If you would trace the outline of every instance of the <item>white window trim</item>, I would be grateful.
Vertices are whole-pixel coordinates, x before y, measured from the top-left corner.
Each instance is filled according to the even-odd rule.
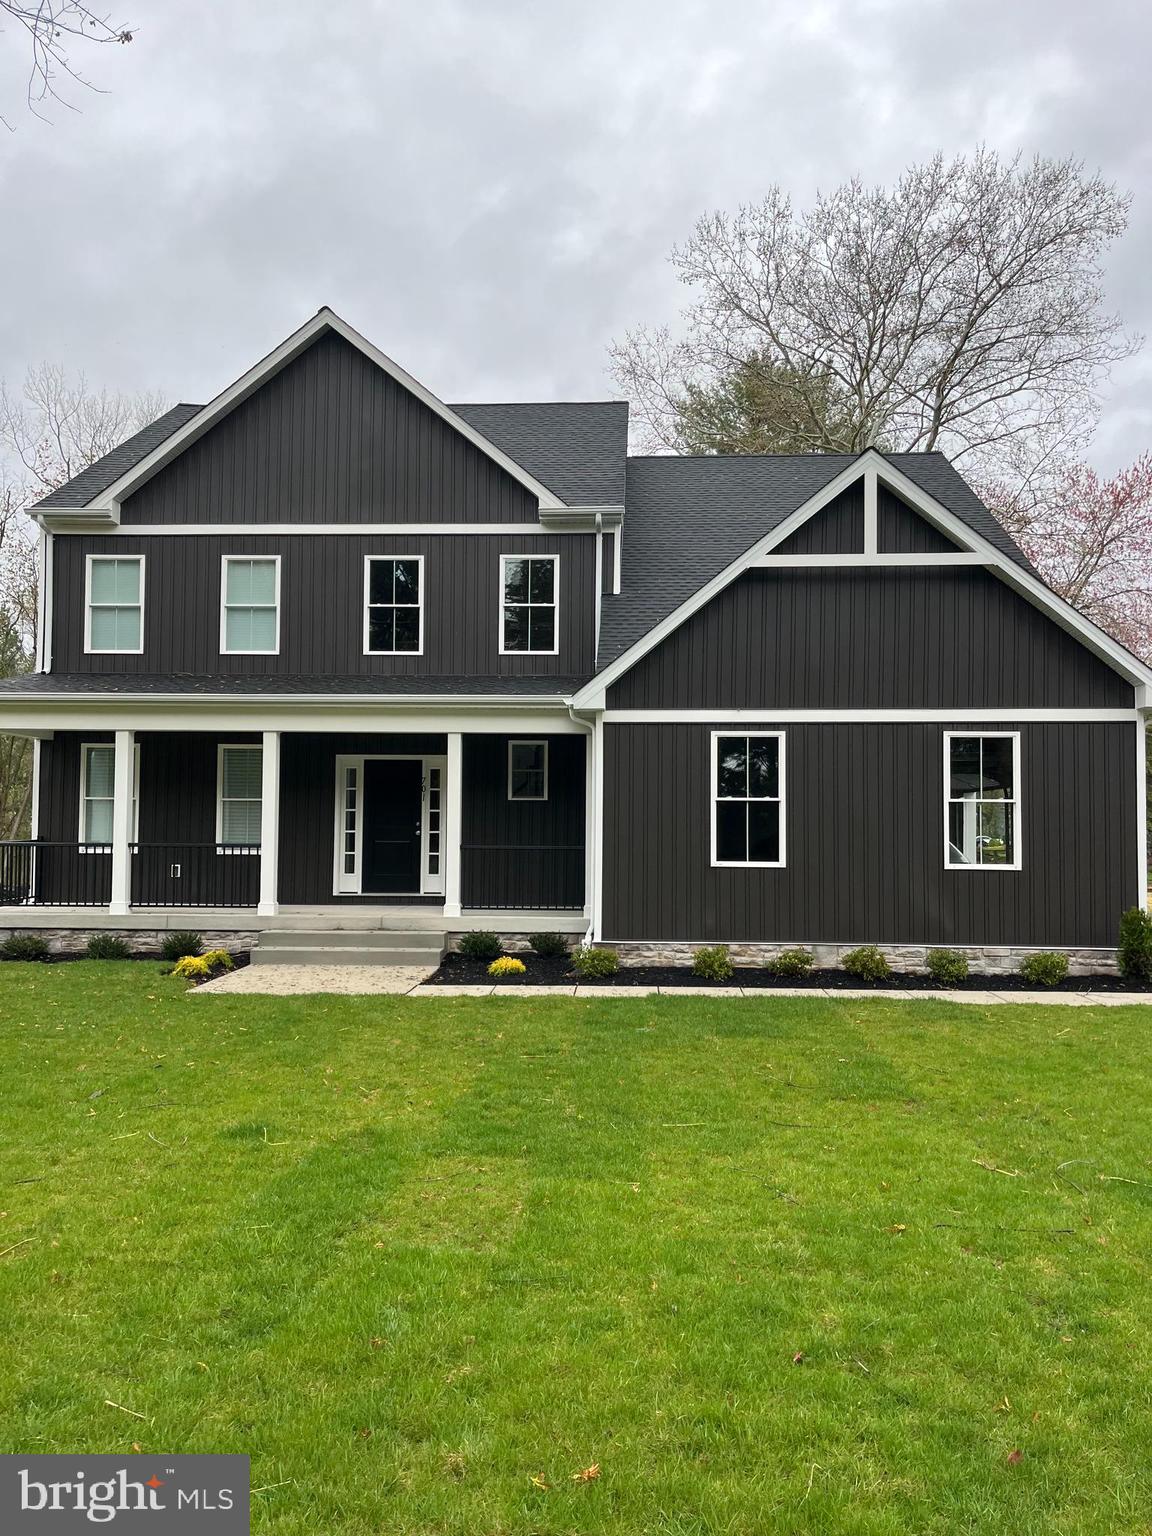
[[[232,749],[253,750],[263,753],[262,742],[220,742],[217,749],[217,772],[215,826],[215,842],[217,855],[248,855],[252,849],[262,850],[263,842],[263,793],[260,798],[261,808],[261,838],[254,844],[235,844],[225,845],[222,838],[223,828],[223,765],[225,752]]]
[[[500,589],[498,651],[500,655],[517,656],[529,656],[558,655],[560,650],[560,554],[551,552],[546,554],[510,553],[500,555]],[[506,582],[505,577],[506,564],[513,560],[552,561],[554,568],[554,599],[552,605],[554,612],[554,646],[548,650],[505,649]],[[511,606],[525,606],[520,603]],[[532,606],[550,606],[541,604]]]
[[[145,601],[145,556],[141,554],[90,554],[85,557],[85,596],[84,653],[91,655],[141,655],[144,649]],[[98,604],[102,607],[110,606],[125,607],[138,606],[140,615],[139,631],[140,643],[137,648],[110,649],[93,647],[91,637],[91,619],[92,613],[91,580],[93,563],[111,560],[120,561],[135,560],[139,567],[138,604]]]
[[[281,636],[281,556],[277,554],[250,554],[232,553],[221,556],[220,611],[219,643],[221,656],[279,655]],[[227,604],[227,573],[230,562],[273,562],[275,569],[275,644],[273,648],[264,650],[246,649],[228,649],[227,644],[227,611],[230,606],[240,608],[265,607],[269,605],[247,603],[241,604]]]
[[[394,554],[377,552],[364,556],[363,601],[363,655],[368,656],[422,656],[424,652],[424,621],[425,599],[424,556],[415,554]],[[380,560],[411,561],[418,564],[418,592],[419,600],[417,605],[369,604],[371,562]],[[372,606],[416,606],[418,614],[418,647],[414,650],[377,650],[370,648],[370,610]]]
[[[549,744],[546,739],[513,738],[508,741],[507,764],[507,801],[514,803],[540,803],[549,800],[549,784],[550,762]],[[512,788],[513,762],[513,751],[516,746],[542,747],[544,754],[543,780],[544,786],[542,795],[513,795]]]
[[[1022,842],[1021,732],[1017,731],[1001,731],[978,729],[944,731],[943,736],[943,856],[945,869],[950,872],[973,872],[988,873],[1020,871],[1022,867]],[[949,811],[952,803],[950,762],[951,742],[953,738],[970,739],[975,737],[1011,739],[1013,743],[1013,799],[1006,802],[1014,807],[1014,857],[1012,862],[998,863],[955,863],[950,860]]]
[[[755,731],[735,727],[711,732],[709,738],[710,760],[710,861],[713,868],[786,868],[786,820],[785,811],[786,797],[785,758],[786,744],[785,733],[776,731]],[[717,855],[716,822],[716,809],[718,802],[718,739],[731,737],[743,737],[751,739],[775,739],[778,744],[778,795],[774,797],[754,797],[779,806],[779,826],[780,858],[775,861],[742,861],[720,860]]]
[[[114,742],[86,742],[81,744],[80,757],[78,828],[78,848],[81,853],[104,852],[112,845],[91,842],[84,839],[86,806],[88,798],[86,791],[88,754],[94,749],[114,750]],[[132,830],[131,843],[139,843],[139,788],[140,744],[136,741],[133,752]]]

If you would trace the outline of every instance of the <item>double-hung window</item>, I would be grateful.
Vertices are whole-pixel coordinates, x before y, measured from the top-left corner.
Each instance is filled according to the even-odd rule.
[[[711,737],[712,765],[712,862],[713,866],[780,867],[785,864],[784,799],[784,735],[777,733],[712,733]]]
[[[217,844],[223,848],[257,848],[261,842],[262,798],[262,750],[261,746],[224,744],[219,749],[217,828]]]
[[[945,862],[947,867],[1020,869],[1021,865],[1020,790],[1020,733],[945,733],[944,738],[945,810]]]
[[[530,556],[502,555],[501,560],[501,614],[500,653],[558,654],[559,555]]]
[[[423,558],[418,556],[389,557],[369,556],[365,560],[365,604],[364,649],[366,654],[394,655],[401,654],[421,654],[423,646]]]
[[[115,747],[111,744],[83,744],[81,748],[79,839],[81,847],[105,847],[113,841],[113,814],[115,790]],[[134,841],[137,837],[139,762],[139,746],[137,742],[134,752],[131,821],[131,836]]]
[[[221,629],[220,647],[222,654],[249,655],[275,655],[279,650],[280,560],[278,556],[253,557],[245,556],[224,556],[222,570]]]
[[[144,560],[142,556],[107,556],[89,555],[87,562],[87,581],[85,649],[88,654],[141,654],[143,649]]]
[[[546,741],[510,740],[508,747],[508,799],[520,801],[542,801],[548,799],[548,745]]]

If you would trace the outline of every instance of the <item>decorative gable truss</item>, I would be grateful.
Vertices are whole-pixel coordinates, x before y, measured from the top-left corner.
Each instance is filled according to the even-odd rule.
[[[876,450],[868,449],[857,459],[625,651],[575,695],[573,708],[603,710],[609,686],[746,570],[759,568],[983,565],[1077,639],[1134,686],[1136,708],[1152,708],[1152,670],[1056,594],[1037,577],[1000,550],[926,492]],[[858,548],[844,552],[777,552],[803,527],[819,516],[857,483],[862,483],[862,534]],[[932,543],[949,546],[906,552],[880,549],[880,488],[886,488],[942,537]]]

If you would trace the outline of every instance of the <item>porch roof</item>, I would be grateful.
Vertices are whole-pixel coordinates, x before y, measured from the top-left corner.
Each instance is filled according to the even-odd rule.
[[[568,699],[588,680],[586,676],[436,676],[416,675],[339,677],[328,675],[241,674],[237,675],[32,673],[0,680],[0,698],[13,699],[186,696],[190,698],[249,696],[324,699],[335,703],[342,697],[372,698],[459,697],[494,699]]]

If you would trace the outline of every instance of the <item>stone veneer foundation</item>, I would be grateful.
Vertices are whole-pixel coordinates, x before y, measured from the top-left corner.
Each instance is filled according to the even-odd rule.
[[[133,954],[160,955],[163,940],[174,931],[193,931],[201,934],[204,949],[223,948],[236,952],[249,951],[258,939],[258,930],[223,930],[201,929],[190,923],[179,929],[118,928],[103,926],[84,928],[53,928],[37,925],[33,927],[16,925],[0,928],[0,941],[13,933],[34,932],[46,940],[52,953],[77,955],[85,953],[90,936],[97,933],[121,938]]]
[[[1023,957],[1044,951],[1037,947],[1015,946],[943,946],[879,945],[894,971],[924,971],[927,951],[933,947],[949,948],[965,956],[973,973],[992,975],[1016,974]],[[841,958],[858,945],[812,944],[807,946],[733,942],[728,947],[734,965],[763,965],[784,949],[804,947],[812,951],[817,969],[838,969]],[[697,946],[683,943],[621,942],[608,946],[617,949],[622,966],[690,966]],[[1101,974],[1118,975],[1115,951],[1110,949],[1067,949],[1070,975]]]

